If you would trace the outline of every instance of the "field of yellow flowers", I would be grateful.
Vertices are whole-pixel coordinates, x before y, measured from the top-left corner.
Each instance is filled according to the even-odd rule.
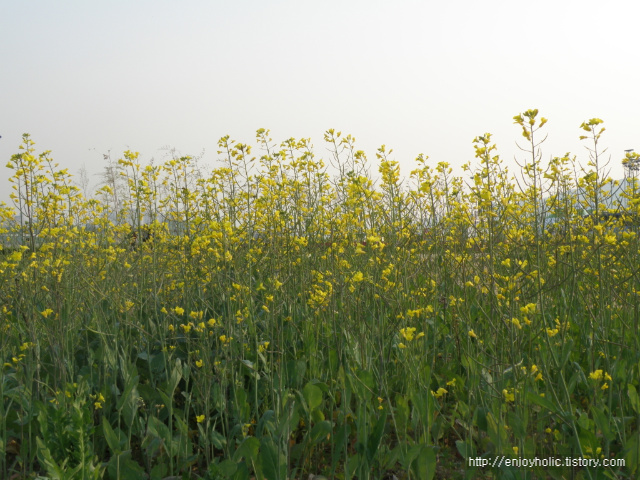
[[[350,137],[329,129],[324,136],[333,153],[326,163],[315,157],[309,139],[273,143],[267,130],[258,130],[254,147],[223,137],[219,142],[220,166],[205,172],[193,157],[175,157],[159,165],[141,163],[137,153],[129,151],[106,168],[100,188],[88,199],[47,152],[38,155],[29,135],[7,165],[12,175],[14,207],[1,206],[0,299],[0,478],[114,479],[305,479],[311,474],[334,479],[533,478],[637,478],[639,461],[640,265],[637,215],[640,193],[631,178],[624,192],[612,201],[615,184],[603,175],[600,119],[591,119],[580,126],[589,157],[582,167],[570,154],[543,161],[540,151],[546,120],[533,109],[514,117],[525,150],[518,173],[507,170],[488,134],[475,138],[475,159],[458,178],[446,163],[432,164],[422,154],[406,179],[384,145],[371,163]],[[469,458],[529,458],[566,457],[624,461],[625,467],[473,467]]]

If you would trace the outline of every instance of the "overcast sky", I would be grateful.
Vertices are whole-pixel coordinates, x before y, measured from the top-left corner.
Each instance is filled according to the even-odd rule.
[[[640,31],[637,27],[640,4],[630,1],[447,1],[303,0],[165,1],[157,0],[65,1],[3,1],[0,24],[0,200],[8,200],[8,169],[2,167],[18,149],[23,132],[31,133],[38,151],[51,150],[54,159],[75,174],[83,165],[94,174],[104,167],[103,154],[110,151],[116,160],[126,148],[141,152],[142,159],[162,159],[167,145],[182,154],[203,155],[206,162],[215,162],[217,140],[226,133],[239,142],[253,142],[257,128],[270,128],[274,141],[311,136],[317,156],[327,157],[322,133],[331,127],[353,135],[372,161],[381,143],[392,148],[407,177],[419,152],[429,155],[434,164],[444,160],[457,167],[473,159],[472,138],[491,131],[505,163],[512,164],[520,134],[511,117],[533,107],[550,120],[545,128],[550,136],[543,149],[545,159],[571,152],[584,160],[587,154],[578,138],[580,122],[595,116],[603,119],[607,128],[602,144],[609,147],[614,177],[622,177],[620,162],[626,148],[640,148]]]

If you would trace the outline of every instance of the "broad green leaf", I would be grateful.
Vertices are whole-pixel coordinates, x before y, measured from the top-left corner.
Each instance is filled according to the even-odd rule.
[[[226,477],[230,477],[237,472],[238,465],[236,462],[230,459],[226,459],[219,464],[217,466],[218,471],[222,476]]]
[[[108,445],[113,453],[117,455],[122,453],[120,446],[119,439],[115,432],[109,423],[106,417],[103,416],[102,420],[103,432]]]
[[[243,457],[251,462],[255,462],[258,456],[258,452],[260,447],[260,442],[257,438],[253,437],[246,437],[240,445],[233,455],[233,462],[239,462]]]
[[[141,466],[131,458],[131,452],[124,452],[124,453],[111,457],[107,467],[110,477],[119,480],[140,480],[148,478]]]
[[[227,444],[227,440],[223,435],[218,432],[214,430],[212,430],[210,434],[211,443],[212,443],[215,448],[219,450],[223,450],[224,446]]]
[[[460,454],[465,460],[476,455],[474,447],[472,442],[468,441],[460,440],[456,440],[456,448]]]
[[[416,478],[423,480],[432,480],[435,476],[437,460],[433,446],[421,445],[419,453],[412,463],[412,470],[416,476]]]
[[[633,475],[638,469],[640,461],[640,433],[637,432],[627,441],[625,455],[626,469]]]
[[[307,383],[303,389],[303,396],[308,406],[311,411],[317,408],[322,402],[322,392],[320,388],[313,384]]]
[[[541,397],[540,395],[533,392],[527,392],[526,399],[530,402],[542,407],[551,412],[557,413],[557,408],[551,401],[544,397]]]
[[[53,458],[49,450],[45,445],[43,441],[38,437],[36,437],[37,451],[37,455],[40,462],[45,468],[48,474],[55,480],[61,480],[65,478],[64,471],[64,462],[62,466],[60,466],[57,463]]]
[[[332,428],[331,423],[327,421],[322,421],[314,425],[314,426],[311,430],[310,435],[311,441],[314,445],[319,443],[322,441],[327,440],[327,437],[331,434]]]
[[[267,480],[286,480],[286,460],[282,451],[278,452],[278,450],[272,439],[264,437],[261,442],[259,458],[262,471],[263,474]]]

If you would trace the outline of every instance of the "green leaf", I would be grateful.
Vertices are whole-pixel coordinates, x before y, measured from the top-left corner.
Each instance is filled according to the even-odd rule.
[[[369,463],[372,462],[379,448],[380,443],[385,430],[387,415],[384,413],[380,415],[380,416],[374,428],[369,437],[367,444],[367,450],[366,452]]]
[[[243,458],[247,459],[252,463],[254,463],[258,457],[258,454],[260,446],[260,442],[257,438],[253,437],[246,437],[239,447],[234,453],[232,458],[234,462],[239,462]]]
[[[349,433],[349,423],[345,423],[337,429],[337,432],[334,436],[334,453],[332,463],[332,469],[335,469],[342,456],[345,451],[344,447],[348,441]]]
[[[45,468],[48,475],[52,477],[52,480],[61,480],[65,478],[64,471],[64,461],[62,466],[59,466],[52,456],[49,450],[45,445],[43,441],[38,437],[36,437],[37,449],[37,455],[40,462]]]
[[[286,477],[286,460],[282,452],[278,452],[278,450],[272,439],[264,437],[261,442],[260,453],[260,463],[264,477],[269,480],[284,480]]]
[[[362,468],[364,460],[361,454],[358,453],[351,456],[347,459],[345,471],[350,475],[345,474],[345,478],[353,478],[355,475],[356,479],[358,471]]]
[[[631,474],[635,473],[638,468],[640,460],[640,444],[639,440],[640,436],[640,433],[636,432],[627,442],[626,446],[625,457],[626,468],[628,469]]]
[[[112,452],[116,455],[121,454],[122,452],[120,445],[119,439],[115,432],[109,423],[106,417],[103,416],[102,420],[103,430],[104,435],[108,445]]]
[[[407,398],[398,394],[395,398],[396,408],[396,420],[399,432],[404,432],[407,427],[409,418],[410,412],[409,402]]]
[[[498,420],[490,411],[487,415],[488,436],[491,440],[499,453],[509,444],[506,430],[503,423],[502,419]]]
[[[616,435],[612,432],[611,427],[609,420],[604,412],[602,408],[599,408],[593,405],[591,409],[592,410],[593,418],[595,422],[597,427],[602,433],[602,434],[607,441],[613,441]]]
[[[411,394],[411,401],[420,420],[424,426],[429,426],[431,417],[429,414],[429,410],[428,405],[430,394],[428,398],[428,396],[416,391]]]
[[[477,426],[480,431],[486,432],[488,431],[487,412],[485,407],[477,407],[475,414],[475,421]]]
[[[360,370],[356,373],[358,378],[366,388],[368,392],[372,392],[376,385],[374,376],[372,372],[368,370]]]
[[[326,437],[331,434],[332,428],[332,424],[328,421],[322,421],[316,424],[315,424],[310,433],[311,442],[315,445],[328,438]]]
[[[167,475],[168,469],[168,465],[165,463],[160,463],[156,465],[151,469],[151,479],[154,480],[160,480],[166,477]]]
[[[303,396],[310,410],[313,410],[319,406],[322,402],[322,392],[320,388],[313,384],[307,383],[303,389]]]
[[[187,424],[183,419],[176,415],[175,417],[174,415],[174,424],[178,432],[185,437],[187,437],[189,429]]]
[[[132,367],[132,371],[125,385],[125,388],[117,403],[116,408],[119,412],[123,408],[124,404],[129,398],[133,390],[138,384],[139,376],[132,373],[136,371],[135,367]]]
[[[421,445],[420,451],[417,457],[412,463],[412,470],[415,474],[417,479],[432,480],[435,474],[437,461],[435,452],[432,446],[425,445]]]
[[[163,442],[166,449],[170,452],[174,450],[172,442],[172,437],[171,432],[168,426],[166,425],[156,417],[150,417],[149,419],[147,431],[147,439],[151,441],[154,437],[159,439]]]
[[[181,370],[181,363],[179,359],[176,359],[176,364],[173,369],[168,383],[165,392],[168,397],[172,398],[175,391],[182,377]],[[168,409],[170,407],[167,405]]]
[[[171,398],[163,392],[159,390],[157,392],[160,397],[162,401],[164,406],[166,407],[170,415],[173,411],[173,407],[172,398]]]
[[[289,422],[293,415],[292,408],[286,408],[280,418],[279,424],[276,427],[276,416],[273,410],[266,410],[259,420],[255,432],[256,437],[260,438],[265,435],[276,435],[276,432],[282,433],[283,432],[292,430],[293,428]],[[291,407],[290,398],[287,403],[286,407]]]
[[[158,374],[164,372],[166,360],[164,352],[158,352],[158,353],[151,355],[150,368],[153,373]]]
[[[472,442],[460,440],[456,440],[456,447],[459,453],[465,460],[476,455]]]
[[[222,476],[226,477],[230,477],[237,472],[238,465],[236,462],[229,459],[225,459],[219,464],[217,466],[218,471]]]
[[[556,413],[558,412],[557,408],[551,401],[544,397],[541,397],[540,395],[533,392],[528,392],[526,396],[528,401],[544,408],[549,411]]]
[[[403,467],[407,470],[409,470],[411,465],[415,459],[419,456],[421,452],[422,446],[418,444],[419,445],[414,445],[410,448],[408,450],[405,457],[403,458],[402,463]]]
[[[569,359],[571,352],[572,352],[574,343],[572,339],[568,338],[570,339],[567,339],[563,346],[562,352],[561,355],[560,367],[558,368],[562,369],[565,366]]]
[[[311,419],[313,423],[317,423],[325,420],[325,418],[324,414],[321,410],[317,409],[313,410],[312,409],[311,418]]]
[[[517,439],[518,437],[522,438],[526,437],[526,425],[524,421],[520,417],[517,413],[511,411],[507,413],[507,423],[512,430]]]
[[[210,434],[210,436],[211,442],[214,447],[219,450],[223,450],[224,446],[227,444],[227,440],[223,435],[218,432],[214,430],[212,430]]]
[[[246,464],[247,463],[239,463],[236,471],[231,478],[233,479],[231,480],[249,480],[250,478],[249,470]]]
[[[119,480],[138,480],[148,478],[142,467],[131,458],[131,452],[124,452],[124,453],[111,457],[107,467],[110,477]]]
[[[636,389],[634,385],[630,384],[628,384],[627,388],[628,392],[628,396],[630,401],[631,406],[636,413],[640,415],[640,400]]]

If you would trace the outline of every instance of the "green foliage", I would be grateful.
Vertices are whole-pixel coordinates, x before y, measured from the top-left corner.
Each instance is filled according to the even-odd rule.
[[[332,150],[328,165],[315,158],[309,139],[273,143],[265,129],[257,131],[258,157],[249,145],[223,138],[218,142],[222,164],[208,173],[190,156],[171,158],[161,165],[144,165],[135,151],[109,163],[94,198],[84,199],[65,170],[59,169],[47,152],[37,156],[29,135],[7,166],[13,171],[15,209],[0,206],[0,237],[11,247],[0,250],[0,350],[3,355],[0,391],[0,477],[101,478],[286,479],[322,475],[335,479],[528,478],[636,478],[638,466],[640,340],[638,336],[640,276],[637,181],[615,196],[601,160],[602,122],[595,118],[581,125],[589,151],[584,169],[568,154],[544,162],[540,147],[546,120],[531,109],[513,118],[525,142],[517,176],[504,165],[489,133],[474,139],[475,159],[460,177],[444,161],[431,167],[423,154],[405,183],[390,150],[383,146],[377,151],[377,177],[353,138],[329,129],[324,137]],[[532,469],[512,467],[478,468],[472,458],[563,457],[626,460],[626,467]]]

